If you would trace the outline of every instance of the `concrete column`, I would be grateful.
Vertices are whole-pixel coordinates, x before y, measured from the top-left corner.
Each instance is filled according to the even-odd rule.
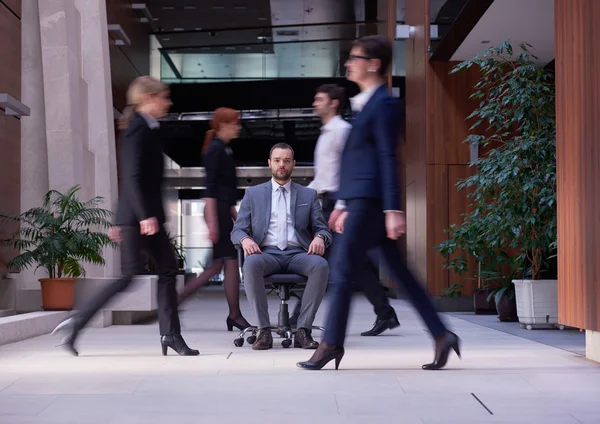
[[[90,197],[99,196],[104,199],[104,207],[115,211],[118,192],[117,172],[113,106],[111,84],[111,77],[106,2],[94,0],[74,0],[81,17],[81,34],[82,46],[81,55],[83,80],[87,83],[87,138],[88,142],[84,149],[87,161],[85,175],[92,193]],[[100,276],[111,277],[117,275],[119,270],[119,253],[112,249],[107,249],[104,255],[107,265]]]
[[[39,3],[42,54],[44,74],[44,88],[46,111],[46,122],[49,180],[50,187],[63,192],[74,186],[85,182],[83,170],[86,163],[83,156],[83,146],[87,144],[86,136],[87,120],[87,92],[80,74],[81,66],[81,30],[80,17],[73,0],[46,0]]]
[[[45,109],[44,90],[38,0],[23,0],[21,21],[22,25],[22,102],[28,106],[31,111],[30,116],[21,118],[21,212],[36,206],[40,206],[49,187],[48,180],[48,160],[46,140]],[[37,274],[31,269],[20,274],[18,285],[19,289],[39,288],[38,279],[45,276],[41,270]]]
[[[63,192],[75,185],[81,185],[80,200],[86,200],[98,196],[104,198],[104,208],[114,209],[117,198],[116,160],[109,52],[106,10],[106,3],[95,0],[45,0],[39,3],[39,19],[41,31],[41,43],[46,117],[49,187]],[[119,267],[118,252],[109,249],[103,254],[108,266],[103,267],[85,266],[89,277],[114,277]]]

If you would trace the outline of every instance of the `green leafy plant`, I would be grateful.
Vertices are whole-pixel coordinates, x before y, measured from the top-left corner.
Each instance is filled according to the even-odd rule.
[[[513,300],[515,295],[515,289],[514,284],[512,281],[519,278],[521,273],[519,270],[514,270],[508,273],[504,273],[493,269],[483,270],[478,273],[478,277],[483,281],[483,288],[490,290],[487,299],[488,303],[493,297],[497,306],[503,296],[507,296],[508,300]]]
[[[180,260],[183,265],[186,261],[185,250],[181,241],[182,236],[173,236],[169,234],[168,236],[171,244],[175,252],[176,257],[179,262]]]
[[[463,214],[464,223],[452,225],[447,231],[450,238],[436,247],[446,259],[444,265],[459,272],[466,271],[466,255],[475,255],[480,263],[514,261],[514,267],[519,268],[524,264],[531,269],[532,279],[539,279],[544,263],[556,248],[556,134],[554,77],[552,72],[536,64],[529,45],[522,43],[516,53],[508,41],[491,48],[474,58],[457,65],[450,73],[454,73],[475,66],[479,68],[481,76],[471,97],[481,100],[479,106],[467,119],[477,120],[470,129],[482,128],[481,134],[468,136],[466,143],[491,148],[490,152],[469,164],[475,168],[475,173],[457,184],[459,190],[470,190],[467,196],[471,201],[471,212]],[[505,253],[512,249],[521,252],[509,259]]]
[[[443,295],[444,295],[452,299],[454,299],[462,296],[463,285],[461,284],[453,284],[447,288],[442,291]]]
[[[9,269],[18,272],[35,265],[46,270],[49,278],[78,277],[85,276],[85,270],[81,263],[105,265],[101,250],[107,246],[118,247],[105,233],[92,231],[91,227],[105,230],[111,226],[110,219],[113,213],[99,207],[103,202],[102,197],[96,197],[86,202],[79,201],[77,196],[80,186],[71,187],[65,194],[52,190],[48,192],[41,207],[35,207],[17,216],[0,215],[4,220],[15,221],[25,224],[8,239],[3,242],[21,253],[7,263]]]

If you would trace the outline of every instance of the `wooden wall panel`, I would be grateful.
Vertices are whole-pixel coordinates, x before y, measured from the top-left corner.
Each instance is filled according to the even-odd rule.
[[[600,16],[600,2],[596,0],[555,0],[555,23],[557,142],[558,237],[559,323],[590,330],[600,331],[600,219],[600,55],[600,28],[596,19]]]
[[[20,100],[21,84],[21,21],[2,3],[0,3],[0,93],[7,93]]]
[[[451,75],[449,73],[459,62],[430,62],[431,71],[431,79],[427,99],[431,112],[428,117],[428,125],[429,131],[427,149],[427,164],[468,164],[470,159],[469,146],[463,142],[469,134],[469,129],[474,122],[466,119],[478,105],[477,99],[468,99],[474,91],[474,87],[479,77],[478,71],[474,68]]]
[[[0,3],[4,3],[4,6],[10,9],[12,13],[16,15],[17,15],[20,19],[22,15],[21,8],[21,0],[1,0]]]
[[[449,205],[448,176],[448,165],[427,165],[427,244],[429,247],[427,258],[427,284],[428,290],[431,295],[441,295],[443,290],[448,287],[449,271],[442,266],[444,259],[438,252],[433,250],[433,246],[437,245],[447,238],[447,234],[443,231],[449,227],[448,214]]]
[[[405,18],[407,24],[416,27],[414,36],[406,41],[406,141],[403,154],[404,172],[404,187],[411,186],[412,194],[406,199],[407,221],[415,224],[407,226],[407,253],[415,265],[415,271],[423,282],[427,281],[427,260],[429,248],[427,241],[427,185],[426,148],[427,125],[426,94],[428,66],[429,24],[429,0],[417,0],[406,3]]]
[[[21,23],[20,19],[21,9],[20,0],[5,1],[0,4],[0,93],[7,93],[19,100],[21,99]],[[0,146],[2,146],[2,153],[0,157],[0,212],[8,214],[18,214],[20,210],[20,193],[21,187],[20,180],[21,176],[20,165],[21,148],[20,139],[20,120],[11,116],[4,116],[4,112],[0,110]],[[6,271],[5,264],[15,253],[0,244],[0,275]],[[8,223],[0,226],[0,239],[4,238],[11,233],[18,229],[18,224]]]

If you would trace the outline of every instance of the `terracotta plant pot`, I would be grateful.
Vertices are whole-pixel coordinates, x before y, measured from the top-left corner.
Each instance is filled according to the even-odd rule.
[[[75,278],[47,278],[43,279],[40,279],[42,295],[42,308],[46,311],[56,311],[71,310],[73,309],[75,294]]]
[[[502,296],[496,306],[498,313],[498,319],[503,322],[517,322],[518,320],[516,298],[516,296],[509,300],[508,296]]]

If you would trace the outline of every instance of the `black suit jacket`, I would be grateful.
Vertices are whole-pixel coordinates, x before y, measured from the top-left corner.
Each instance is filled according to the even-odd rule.
[[[340,188],[337,195],[337,199],[346,200],[364,198],[378,199],[382,201],[383,210],[400,210],[400,193],[396,152],[400,127],[402,123],[398,101],[389,95],[385,86],[381,86],[374,93],[363,109],[355,118],[343,152],[340,174]]]
[[[141,221],[155,216],[161,225],[166,221],[163,207],[162,188],[164,163],[162,146],[158,130],[151,130],[143,117],[136,113],[127,129],[123,131],[120,144],[121,179],[120,196],[116,215],[115,224],[119,226],[136,226]]]
[[[237,186],[236,167],[230,147],[224,144],[220,139],[215,137],[209,146],[204,157],[204,162],[206,173],[206,183],[205,198],[214,198],[219,201],[226,202],[231,206],[235,205],[237,201]]]

